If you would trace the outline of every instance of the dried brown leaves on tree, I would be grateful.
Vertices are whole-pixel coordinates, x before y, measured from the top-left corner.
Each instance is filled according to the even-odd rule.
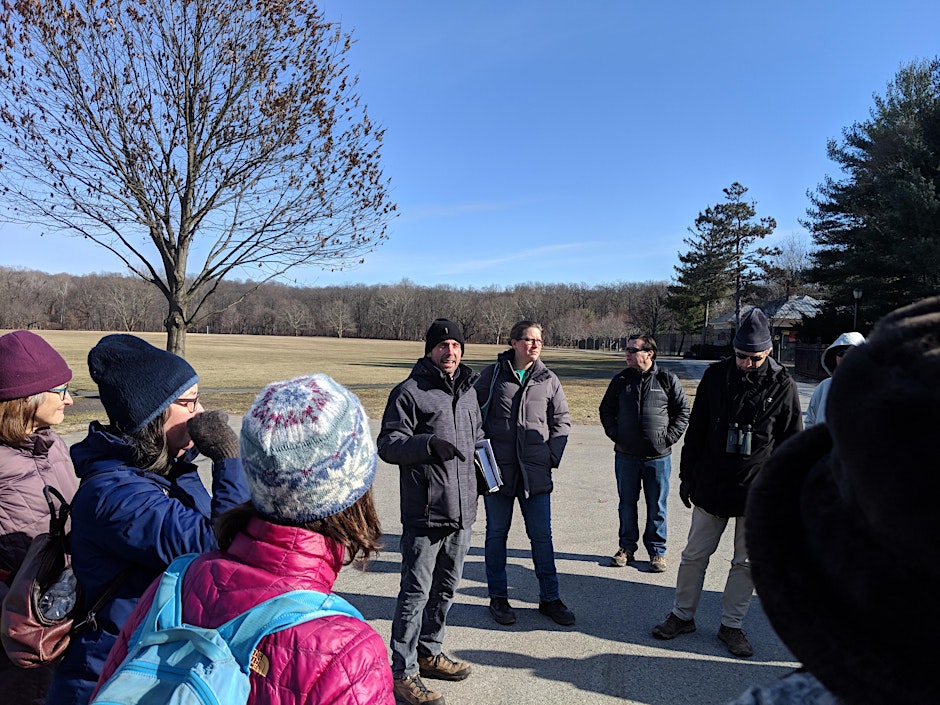
[[[239,275],[262,283],[302,264],[335,269],[356,264],[386,236],[386,225],[395,208],[379,163],[383,132],[370,122],[345,59],[352,39],[311,4],[300,0],[141,0],[137,2],[82,0],[71,5],[55,0],[6,0],[2,9],[4,45],[0,76],[0,208],[8,221],[32,223],[84,237],[109,250],[136,275],[158,287],[168,303],[168,349],[184,352],[185,328],[212,313],[211,296],[223,277]]]

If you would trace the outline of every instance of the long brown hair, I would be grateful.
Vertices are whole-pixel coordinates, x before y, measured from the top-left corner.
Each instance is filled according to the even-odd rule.
[[[362,497],[349,507],[334,515],[302,524],[304,528],[335,540],[343,545],[347,550],[343,565],[349,565],[358,559],[364,562],[380,552],[383,547],[380,542],[382,531],[370,488]],[[215,526],[215,532],[220,548],[226,549],[231,545],[238,533],[243,531],[251,519],[257,517],[271,522],[269,518],[262,516],[251,502],[247,502],[226,512],[217,519]]]
[[[0,402],[0,443],[15,447],[21,445],[29,435],[37,411],[44,399],[45,391],[34,395]]]

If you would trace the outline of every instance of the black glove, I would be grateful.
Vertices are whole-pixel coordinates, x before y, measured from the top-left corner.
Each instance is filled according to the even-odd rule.
[[[692,507],[691,497],[692,485],[689,481],[680,481],[679,494],[681,500],[686,507],[691,509]]]
[[[199,451],[204,455],[214,461],[239,457],[239,439],[237,435],[228,424],[228,416],[226,412],[219,410],[201,412],[189,420],[187,424],[190,435]]]
[[[436,436],[432,436],[428,442],[429,452],[436,458],[441,461],[447,461],[456,457],[463,461],[466,459],[459,449],[450,442]]]

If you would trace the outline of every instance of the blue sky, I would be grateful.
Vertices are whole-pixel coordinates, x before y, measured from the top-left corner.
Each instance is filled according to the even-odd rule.
[[[296,269],[292,278],[305,285],[393,283],[407,278],[419,284],[482,288],[531,281],[593,284],[670,279],[685,237],[698,212],[723,200],[722,190],[736,180],[747,186],[760,215],[777,219],[777,238],[804,231],[798,222],[808,206],[807,192],[836,170],[826,157],[826,141],[869,114],[873,93],[882,93],[902,63],[940,55],[940,4],[933,0],[820,0],[642,3],[631,0],[431,2],[375,0],[330,0],[320,3],[328,17],[355,32],[349,59],[371,117],[386,129],[383,165],[401,214],[390,224],[389,237],[359,268],[338,273]],[[0,230],[1,264],[59,272],[121,271],[119,263],[103,250],[58,234],[32,239],[25,248],[20,234],[5,225]]]

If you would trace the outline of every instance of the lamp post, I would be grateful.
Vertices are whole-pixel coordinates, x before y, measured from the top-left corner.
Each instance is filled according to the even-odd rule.
[[[858,330],[857,322],[858,318],[858,314],[860,299],[862,298],[863,292],[861,288],[855,287],[852,292],[854,303],[853,326],[853,332]]]

